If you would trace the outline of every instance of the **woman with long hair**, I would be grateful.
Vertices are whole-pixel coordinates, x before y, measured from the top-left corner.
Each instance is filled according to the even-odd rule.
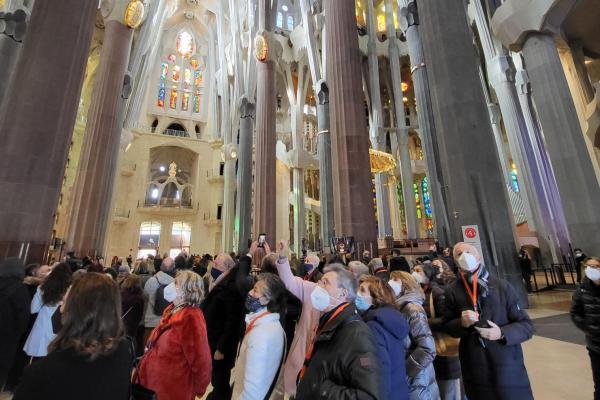
[[[134,357],[131,342],[123,338],[123,332],[121,320],[121,301],[118,286],[111,278],[103,274],[87,273],[75,281],[65,300],[62,316],[62,329],[48,347],[48,356],[26,368],[23,378],[15,394],[14,400],[41,400],[50,399],[73,400],[104,400],[108,399],[125,400],[129,399],[130,373]]]
[[[193,400],[197,397],[203,396],[210,381],[212,369],[211,352],[209,347],[204,316],[200,306],[205,296],[204,286],[202,278],[192,271],[183,270],[178,272],[174,281],[164,289],[164,299],[172,303],[165,310],[158,326],[152,331],[146,346],[146,350],[138,369],[138,378],[141,385],[154,391],[160,400]]]
[[[285,334],[281,322],[285,314],[287,291],[285,285],[277,275],[270,273],[261,273],[247,297],[245,306],[248,313],[246,317],[246,329],[232,375],[233,391],[233,399],[245,400],[250,399],[267,399],[271,397],[279,372],[282,367],[285,348]]]
[[[403,400],[407,398],[408,394],[405,365],[405,341],[408,335],[409,327],[405,317],[396,309],[394,292],[388,283],[373,275],[363,275],[359,281],[359,288],[355,302],[357,308],[372,332],[377,344],[379,359],[381,363],[382,380],[384,387],[385,398],[389,400]]]
[[[409,391],[409,400],[427,400],[439,398],[438,386],[436,382],[433,361],[436,355],[435,342],[431,331],[429,327],[426,313],[423,307],[425,296],[419,284],[410,273],[402,271],[393,271],[390,279],[395,282],[394,286],[398,287],[399,291],[396,297],[396,303],[402,313],[409,323],[409,340],[405,341],[406,359],[406,369]]]
[[[37,318],[25,344],[24,350],[29,357],[38,358],[47,356],[48,351],[48,346],[55,336],[52,326],[52,316],[57,309],[62,303],[65,295],[72,282],[72,275],[70,267],[66,263],[62,263],[54,267],[48,277],[38,288],[31,303],[31,314],[38,314]]]

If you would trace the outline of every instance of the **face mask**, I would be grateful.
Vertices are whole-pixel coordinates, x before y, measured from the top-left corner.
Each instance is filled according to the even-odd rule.
[[[390,280],[388,283],[394,292],[395,296],[399,296],[401,292],[401,285],[397,282],[393,280]]]
[[[305,271],[308,273],[310,273],[314,268],[315,267],[311,264],[308,263],[304,264]]]
[[[599,281],[600,279],[600,270],[596,269],[597,268],[586,267],[585,270],[585,274],[588,278],[589,279],[593,281]]]
[[[479,265],[479,264],[476,258],[472,254],[468,253],[464,252],[466,253],[462,253],[458,260],[459,265],[462,270],[468,272],[472,272],[476,270]]]
[[[429,279],[423,275],[417,272],[413,272],[412,275],[418,283],[422,285],[426,285],[429,283]]]
[[[582,253],[580,252],[575,252],[575,256],[579,258],[580,257],[582,256]]]
[[[260,303],[260,299],[258,298],[253,297],[252,295],[248,294],[248,295],[245,302],[245,306],[247,310],[251,313],[255,313],[256,312],[264,306]]]
[[[165,300],[171,303],[177,298],[177,289],[174,282],[172,282],[164,288],[163,296]]]
[[[222,271],[218,270],[219,269],[213,267],[211,270],[211,275],[214,280],[216,280],[222,273]]]
[[[368,302],[366,297],[359,294],[357,294],[357,296],[355,300],[355,304],[358,310],[360,311],[364,311],[368,310],[371,306]]]
[[[314,308],[320,311],[325,311],[329,307],[330,303],[330,296],[328,292],[323,288],[317,285],[310,295],[312,304]]]

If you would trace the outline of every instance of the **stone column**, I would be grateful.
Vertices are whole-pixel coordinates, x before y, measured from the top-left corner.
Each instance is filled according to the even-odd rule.
[[[397,144],[399,153],[400,169],[404,206],[404,213],[406,221],[407,238],[411,239],[415,239],[419,237],[419,233],[414,192],[413,191],[413,179],[412,162],[409,150],[409,128],[406,124],[406,117],[404,107],[401,76],[400,53],[394,25],[390,22],[387,27],[389,46],[389,55],[391,71],[396,127]]]
[[[436,126],[444,126],[444,135],[439,136],[440,166],[445,186],[446,205],[450,218],[451,242],[462,241],[462,225],[479,225],[484,262],[492,272],[505,278],[517,288],[524,306],[527,302],[517,258],[517,249],[514,238],[513,218],[504,188],[504,184],[497,152],[491,150],[495,145],[477,69],[477,59],[463,1],[433,0],[419,3],[421,19],[420,29],[425,57],[427,61]]]
[[[335,216],[335,235],[340,236],[353,236],[357,244],[357,250],[368,249],[377,254],[375,219],[371,189],[372,185],[371,180],[368,137],[365,119],[364,97],[361,86],[361,67],[354,4],[350,5],[347,0],[329,0],[324,3],[325,23],[327,27],[326,44],[328,76],[331,93],[330,115],[331,121],[332,170]]]
[[[240,118],[240,134],[238,150],[239,157],[238,162],[237,185],[237,210],[238,214],[237,229],[239,237],[237,252],[245,251],[248,246],[248,242],[251,238],[252,209],[252,161],[254,128],[253,123],[255,105],[251,103],[245,98],[242,99]]]
[[[26,21],[27,17],[25,11],[19,9],[12,13],[5,13],[0,16],[0,75],[3,79],[0,79],[0,105],[1,105],[5,94],[8,87],[23,44],[22,42],[25,35],[27,23]]]
[[[434,223],[434,231],[438,240],[444,243],[448,243],[449,237],[448,227],[449,225],[447,211],[444,204],[441,187],[441,174],[438,167],[439,154],[437,133],[433,113],[429,88],[429,80],[419,30],[419,23],[418,12],[415,0],[401,0],[403,7],[400,12],[402,23],[408,46],[412,77],[417,107],[417,113],[427,168],[427,174],[429,182]],[[392,0],[386,0],[386,10],[388,25],[388,32],[393,33],[394,28],[392,16]]]
[[[369,41],[368,42],[369,84],[370,88],[371,110],[371,119],[370,134],[372,147],[376,150],[385,151],[386,140],[383,128],[383,118],[380,88],[379,69],[379,64],[376,49],[377,34],[373,0],[367,0],[367,20]],[[390,210],[389,197],[387,193],[388,177],[387,173],[378,173],[374,175],[375,181],[379,238],[384,238],[393,236],[390,217]]]
[[[105,34],[88,116],[79,166],[73,192],[72,214],[67,232],[67,247],[80,256],[103,255],[107,225],[111,218],[111,203],[124,115],[125,98],[129,95],[124,93],[127,68],[133,35],[133,30],[120,21],[120,13],[116,12],[105,20]]]
[[[334,217],[333,194],[332,171],[331,150],[329,100],[329,91],[326,82],[322,81],[317,84],[317,96],[318,144],[317,148],[319,161],[319,183],[320,205],[320,235],[324,252],[331,247],[331,238],[334,237],[334,226],[335,222]]]
[[[274,48],[270,50],[267,60],[257,62],[256,133],[255,175],[254,194],[254,210],[253,235],[265,233],[272,248],[274,248],[277,239],[274,235],[276,231],[276,191],[274,187],[276,180],[276,94],[275,61],[272,57]],[[270,39],[272,33],[271,2],[267,0],[259,0],[259,34],[264,35],[270,46],[275,44]]]
[[[6,94],[11,101],[8,106],[0,108],[0,137],[2,141],[0,148],[0,223],[3,228],[0,232],[0,258],[17,255],[26,262],[44,262],[52,229],[79,100],[97,7],[97,1],[63,0],[53,2],[39,1],[35,3],[27,34]],[[47,77],[47,79],[35,79],[31,77]],[[62,24],[56,21],[69,21]]]
[[[522,52],[532,86],[532,92],[541,125],[544,133],[544,137],[558,186],[573,247],[580,247],[588,254],[600,254],[600,237],[597,233],[597,228],[600,224],[600,216],[597,205],[600,194],[600,189],[585,142],[571,94],[553,37],[543,33],[532,33],[527,38],[523,46]]]

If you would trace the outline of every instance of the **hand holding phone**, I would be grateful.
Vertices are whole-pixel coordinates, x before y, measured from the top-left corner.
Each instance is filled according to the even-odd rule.
[[[266,234],[264,233],[260,233],[258,239],[258,247],[264,247],[266,240]]]

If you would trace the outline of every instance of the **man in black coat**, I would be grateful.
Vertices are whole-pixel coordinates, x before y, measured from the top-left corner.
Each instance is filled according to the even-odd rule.
[[[446,331],[453,336],[461,338],[459,349],[459,354],[466,393],[469,400],[526,400],[533,399],[531,388],[523,358],[521,343],[531,338],[534,332],[533,324],[525,311],[521,309],[516,293],[510,284],[505,280],[490,276],[483,264],[477,249],[473,246],[465,243],[458,243],[454,249],[454,256],[460,269],[456,281],[450,284],[446,292],[446,306],[444,324]]]
[[[334,264],[325,268],[323,277],[311,296],[312,305],[317,309],[326,313],[321,318],[312,347],[299,374],[299,382],[296,395],[296,400],[337,399],[384,399],[384,394],[376,345],[370,329],[361,319],[354,304],[357,286],[354,276],[341,265]]]
[[[211,272],[209,291],[202,305],[207,328],[207,336],[213,359],[212,366],[212,377],[211,382],[213,389],[206,399],[221,400],[231,399],[230,375],[236,359],[238,345],[243,333],[245,312],[244,304],[245,300],[239,289],[236,281],[239,268],[228,254],[221,254],[215,260]],[[242,257],[242,261],[248,262],[249,257]]]
[[[6,259],[0,266],[0,392],[4,385],[16,354],[21,336],[27,327],[30,315],[30,306],[31,300],[27,287],[23,282],[25,275],[25,268],[23,263],[17,257],[12,257]]]

